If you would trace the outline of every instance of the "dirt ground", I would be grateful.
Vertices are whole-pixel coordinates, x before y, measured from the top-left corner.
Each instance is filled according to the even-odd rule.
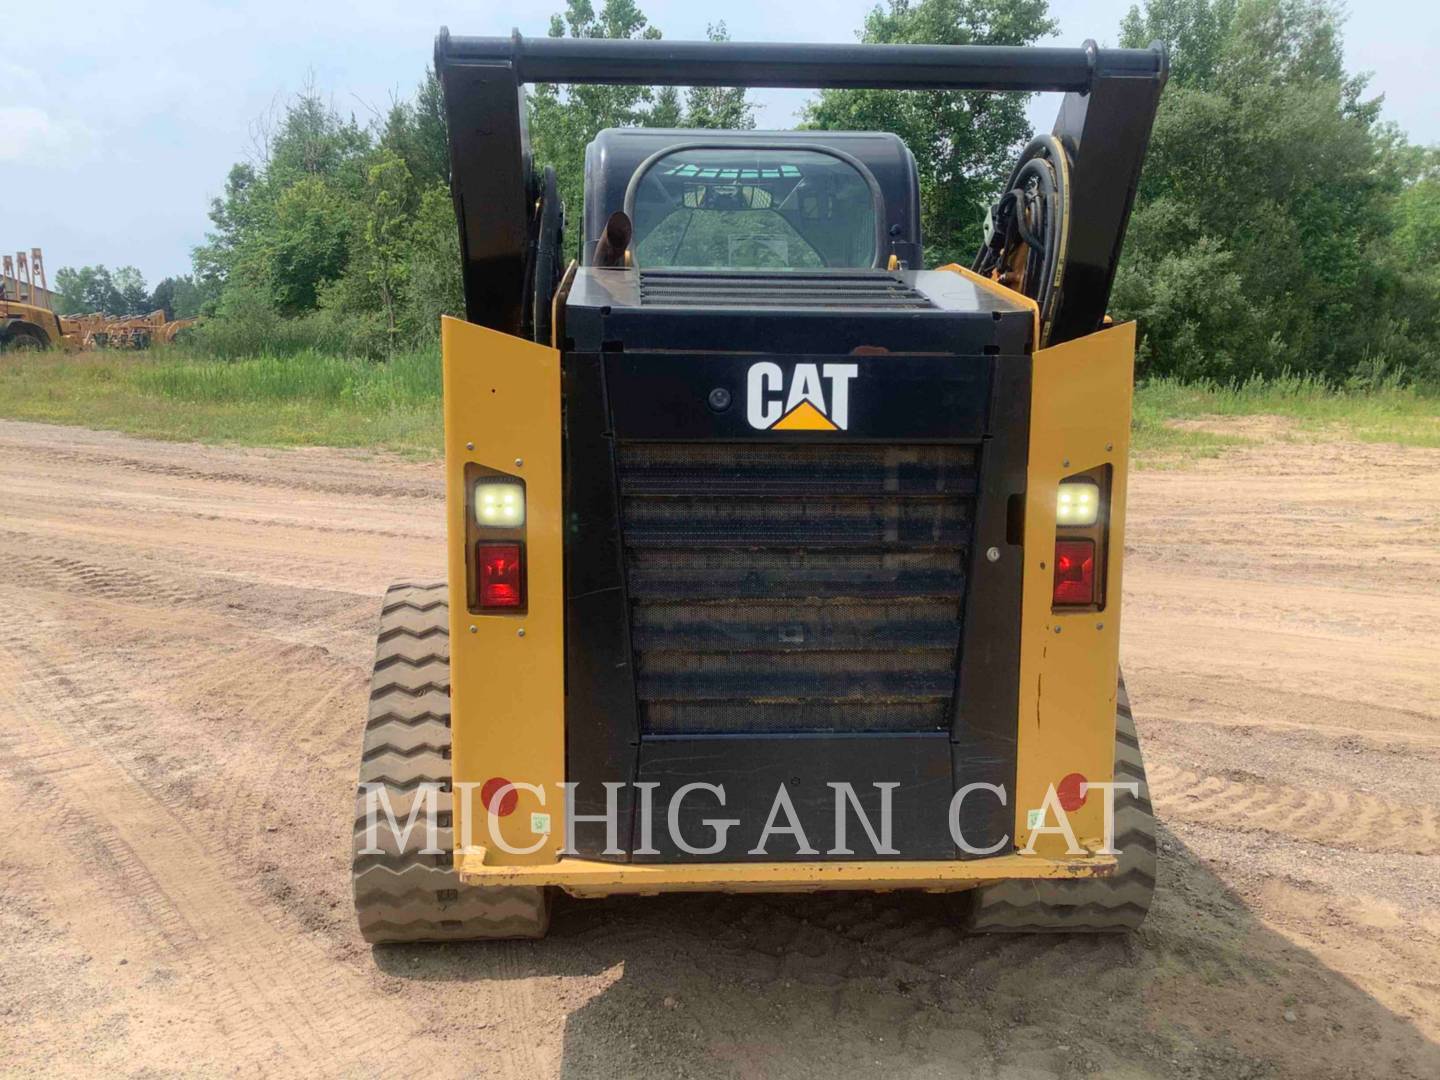
[[[390,579],[441,571],[442,531],[439,467],[330,451],[255,451],[163,444],[80,430],[3,421],[0,425],[0,1034],[0,1071],[12,1074],[838,1077],[1440,1077],[1440,667],[1435,644],[1440,575],[1440,452],[1342,443],[1268,442],[1178,471],[1139,472],[1132,481],[1123,658],[1162,825],[1160,893],[1148,924],[1132,939],[963,937],[944,898],[927,896],[703,897],[558,902],[550,937],[541,943],[368,949],[354,930],[348,892],[348,821],[378,597]]]

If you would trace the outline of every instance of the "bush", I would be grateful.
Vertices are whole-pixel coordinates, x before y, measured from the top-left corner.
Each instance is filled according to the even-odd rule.
[[[435,404],[441,397],[440,355],[432,348],[395,353],[386,363],[304,349],[288,355],[267,353],[243,359],[199,361],[173,357],[135,373],[139,388],[176,400],[198,403],[308,402],[359,406],[374,414],[389,409]]]
[[[264,355],[291,356],[304,352],[338,355],[376,356],[371,328],[363,320],[330,308],[324,308],[295,317],[283,317],[273,307],[265,290],[232,283],[224,292],[214,315],[193,329],[189,343],[194,350],[219,359],[234,359]]]
[[[1434,379],[1440,335],[1440,294],[1427,263],[1408,253],[1440,245],[1440,202],[1423,180],[1423,156],[1378,122],[1379,101],[1363,99],[1365,80],[1344,73],[1338,9],[1327,0],[1149,0],[1126,19],[1121,44],[1139,46],[1158,36],[1169,43],[1177,61],[1160,106],[1114,297],[1115,315],[1139,320],[1145,373],[1224,382],[1277,375],[1284,369],[1313,374],[1332,386],[1350,377]]]

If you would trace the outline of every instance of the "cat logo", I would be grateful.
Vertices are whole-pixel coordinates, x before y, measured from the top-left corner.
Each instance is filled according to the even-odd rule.
[[[760,430],[787,431],[831,431],[847,429],[850,381],[858,375],[858,365],[842,363],[822,364],[802,363],[794,365],[787,388],[784,371],[777,363],[767,361],[753,364],[749,369],[747,379],[747,419],[751,427]]]

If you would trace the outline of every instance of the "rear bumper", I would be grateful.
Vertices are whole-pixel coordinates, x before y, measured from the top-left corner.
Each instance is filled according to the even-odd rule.
[[[463,883],[474,886],[554,886],[576,896],[700,891],[705,892],[802,892],[844,890],[884,891],[889,890],[962,891],[996,881],[1020,879],[1070,880],[1112,875],[1116,867],[1115,856],[1096,854],[1073,858],[1049,858],[1038,855],[1014,854],[974,860],[835,862],[712,863],[647,864],[603,862],[572,857],[535,865],[487,865],[485,849],[471,849],[456,853],[456,867]]]

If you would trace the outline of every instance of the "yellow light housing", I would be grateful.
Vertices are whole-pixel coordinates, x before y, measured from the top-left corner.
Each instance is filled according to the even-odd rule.
[[[1056,519],[1057,526],[1090,526],[1097,522],[1099,510],[1099,486],[1092,482],[1062,482],[1059,486]]]
[[[517,528],[525,523],[525,499],[524,488],[521,483],[509,481],[480,481],[475,486],[473,496],[474,513],[477,524],[483,527]]]

